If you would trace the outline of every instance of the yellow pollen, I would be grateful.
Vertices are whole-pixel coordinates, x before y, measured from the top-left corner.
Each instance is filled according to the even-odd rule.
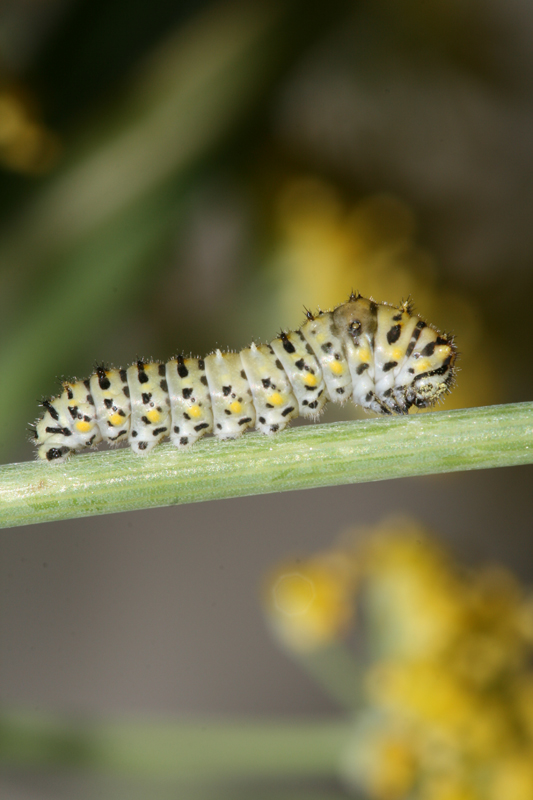
[[[84,420],[83,420],[76,422],[75,426],[77,430],[81,433],[85,433],[91,430],[91,423]]]
[[[229,406],[230,410],[234,413],[236,414],[241,412],[242,410],[242,404],[238,401],[237,400],[232,402]]]
[[[118,426],[121,425],[124,419],[122,415],[115,413],[109,418],[109,422],[114,426]]]
[[[275,392],[270,395],[269,400],[270,403],[277,406],[282,405],[284,401],[280,393],[276,392]]]
[[[344,368],[342,364],[337,361],[335,361],[330,364],[330,370],[333,374],[337,375],[341,375],[344,371]]]
[[[201,408],[197,405],[193,405],[188,409],[188,413],[191,417],[198,418],[202,415]]]
[[[160,412],[156,409],[150,409],[146,414],[147,417],[151,423],[156,423],[160,421],[161,417],[161,416]]]
[[[318,381],[317,380],[316,376],[311,374],[307,374],[309,375],[305,376],[305,381],[306,385],[311,386],[316,386]]]

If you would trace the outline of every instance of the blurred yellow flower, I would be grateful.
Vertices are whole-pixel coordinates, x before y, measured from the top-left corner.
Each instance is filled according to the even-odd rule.
[[[273,265],[280,290],[280,298],[288,320],[295,324],[294,309],[303,303],[313,310],[320,307],[324,310],[345,301],[352,288],[379,301],[395,303],[412,296],[420,313],[438,327],[455,335],[461,355],[461,372],[457,386],[446,403],[449,408],[486,404],[500,399],[493,371],[494,360],[492,348],[487,346],[487,331],[483,329],[480,313],[471,301],[438,280],[438,270],[431,254],[416,243],[416,221],[412,209],[398,197],[390,194],[380,194],[367,197],[352,205],[348,204],[334,186],[315,176],[288,179],[279,194],[276,207],[279,235],[279,241]]]
[[[515,673],[526,661],[531,643],[526,623],[528,603],[517,581],[511,573],[500,567],[485,567],[472,574],[464,580],[463,617],[463,629],[450,657],[450,667],[458,674],[462,675],[475,684],[486,685],[500,681],[505,673]]]
[[[500,699],[480,696],[448,670],[445,663],[426,661],[379,662],[369,670],[367,685],[371,701],[394,716],[407,719],[433,737],[437,737],[440,745],[459,748],[466,756],[478,758],[489,758],[507,751],[516,744],[515,726],[506,703]]]
[[[407,718],[411,717],[430,723],[455,736],[472,710],[470,694],[441,668],[440,664],[429,661],[398,660],[389,662],[378,662],[369,670],[367,683],[370,697],[376,704]]]
[[[460,626],[462,613],[461,588],[444,552],[422,527],[413,522],[394,519],[378,528],[360,549],[359,557],[364,564],[365,588],[365,607],[373,630],[379,639],[382,651],[397,656],[435,655],[444,651]]]
[[[413,747],[412,734],[409,728],[401,725],[390,724],[378,716],[370,715],[358,729],[355,735],[342,755],[341,770],[344,777],[348,782],[364,786],[370,797],[380,800],[402,800],[412,788],[418,775],[417,757]]]
[[[59,141],[56,135],[51,132],[38,120],[36,111],[30,98],[20,91],[12,88],[0,89],[0,161],[5,167],[18,172],[33,174],[45,172],[53,166],[56,162],[59,151]]]
[[[348,782],[376,800],[533,800],[533,672],[531,668],[531,598],[509,571],[496,565],[467,570],[460,568],[417,522],[392,518],[372,531],[351,531],[329,552],[277,570],[269,581],[269,614],[283,643],[293,651],[306,651],[330,645],[353,624],[356,599],[360,610],[360,621],[367,645],[367,667],[362,680],[363,706],[355,718],[353,737],[342,758],[342,771]]]
[[[464,776],[446,775],[434,776],[424,784],[419,796],[425,800],[483,800],[483,796],[478,788],[472,785]]]
[[[304,562],[280,565],[266,581],[265,606],[269,620],[276,633],[291,650],[304,651],[316,649],[343,635],[349,629],[354,613],[355,575],[352,566],[342,553],[332,552]]]
[[[495,765],[488,787],[487,800],[532,800],[533,796],[533,751],[530,747],[528,751],[501,761]]]
[[[517,613],[516,621],[517,627],[523,638],[523,640],[528,642],[530,646],[533,646],[533,595],[530,594],[524,598]]]
[[[415,247],[411,242],[415,227],[414,217],[410,208],[392,195],[380,195],[368,198],[352,208],[347,207],[333,186],[311,177],[289,181],[281,193],[278,204],[279,223],[283,238],[279,259],[282,276],[283,297],[289,311],[294,308],[294,296],[301,300],[302,287],[305,287],[306,301],[309,305],[320,304],[325,308],[342,302],[352,287],[367,296],[381,289],[385,290],[384,296],[375,299],[406,296],[413,290],[410,280],[413,270],[433,272],[430,256]]]

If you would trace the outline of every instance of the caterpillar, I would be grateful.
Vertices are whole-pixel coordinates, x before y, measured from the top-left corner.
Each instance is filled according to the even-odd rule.
[[[305,322],[298,330],[283,332],[269,344],[253,344],[237,353],[217,350],[204,358],[178,356],[165,364],[139,361],[126,369],[98,367],[89,379],[63,382],[61,395],[41,402],[46,413],[36,421],[33,433],[39,459],[62,464],[71,454],[105,441],[111,445],[127,441],[136,454],[146,454],[166,436],[178,447],[187,447],[209,432],[221,439],[235,439],[251,426],[268,435],[283,430],[295,416],[317,419],[327,401],[343,403],[350,397],[365,409],[382,414],[406,414],[412,406],[422,408],[434,405],[453,385],[457,352],[453,337],[442,333],[413,313],[410,300],[395,306],[365,298],[352,292],[348,301],[327,312],[307,313]]]

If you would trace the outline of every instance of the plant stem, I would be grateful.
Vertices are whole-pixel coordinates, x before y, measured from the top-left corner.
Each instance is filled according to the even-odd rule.
[[[129,776],[209,780],[214,779],[303,776],[334,776],[338,775],[340,752],[352,729],[349,721],[284,721],[253,723],[205,720],[181,723],[140,721],[74,721],[55,717],[10,713],[0,717],[0,762],[3,766],[43,768],[80,768]]]
[[[356,714],[364,704],[365,686],[362,666],[354,654],[347,647],[345,642],[338,640],[325,647],[318,648],[310,652],[291,653],[292,659],[301,666],[326,693],[348,713]]]
[[[249,434],[234,442],[222,442],[212,438],[200,442],[189,450],[179,450],[168,444],[160,446],[145,457],[136,456],[129,448],[72,457],[69,463],[55,466],[34,461],[0,467],[0,527],[224,498],[431,474],[533,463],[533,402],[516,404],[420,414],[405,417],[387,418],[299,427],[268,438],[259,434]]]

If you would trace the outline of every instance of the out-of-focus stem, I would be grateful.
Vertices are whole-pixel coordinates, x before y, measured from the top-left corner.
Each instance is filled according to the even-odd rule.
[[[234,778],[335,776],[338,772],[339,755],[352,727],[350,721],[274,721],[253,723],[204,720],[180,723],[144,721],[136,719],[121,721],[74,721],[57,717],[10,713],[1,715],[0,724],[0,765],[16,768],[78,768],[95,772],[135,777],[209,781]]]

